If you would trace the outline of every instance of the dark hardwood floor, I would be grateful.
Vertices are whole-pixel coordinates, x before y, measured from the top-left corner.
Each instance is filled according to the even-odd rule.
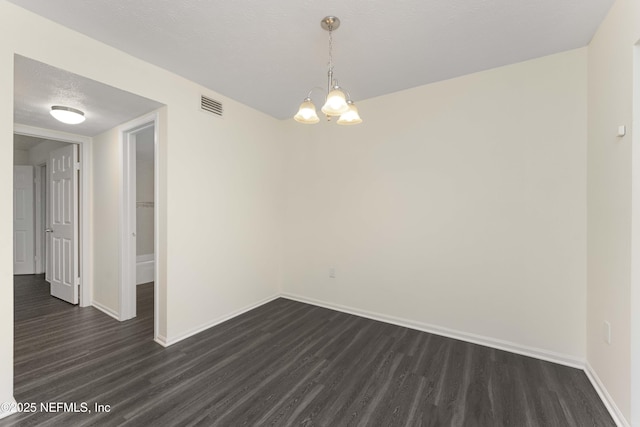
[[[15,397],[19,403],[37,403],[37,412],[19,414],[0,420],[0,425],[121,426],[174,426],[178,425],[221,426],[379,426],[611,426],[615,425],[584,373],[580,370],[283,299],[276,300],[165,349],[153,342],[153,284],[138,286],[138,318],[121,323],[93,308],[78,308],[48,296],[49,286],[40,276],[16,276],[15,281]],[[44,412],[39,404],[50,402],[86,404],[91,413]],[[110,405],[109,412],[95,412],[95,404]]]

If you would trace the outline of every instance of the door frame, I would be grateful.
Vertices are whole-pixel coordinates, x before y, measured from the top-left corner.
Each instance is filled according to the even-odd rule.
[[[633,88],[631,137],[632,157],[632,200],[631,215],[632,219],[631,236],[631,267],[630,300],[630,325],[631,393],[631,416],[630,423],[634,425],[640,424],[640,147],[640,109],[640,39],[633,47]]]
[[[79,306],[84,307],[91,306],[92,294],[92,275],[90,259],[90,209],[90,166],[92,138],[90,137],[14,123],[14,134],[29,136],[69,143],[78,144],[80,148],[80,182],[81,188],[79,204],[80,208],[79,216],[80,228],[79,250],[80,258],[79,270],[80,280],[80,291]]]
[[[159,302],[158,298],[159,258],[159,209],[157,208],[159,200],[159,151],[158,147],[159,123],[159,115],[157,111],[126,123],[119,128],[120,146],[122,150],[122,183],[120,220],[121,224],[120,247],[120,321],[127,320],[136,317],[136,249],[134,236],[136,221],[136,205],[135,194],[136,172],[135,133],[153,126],[154,132],[153,146],[154,150],[154,278],[154,339],[157,339],[159,330],[159,319],[158,312]]]
[[[34,194],[35,198],[35,251],[36,257],[35,274],[41,274],[46,273],[46,250],[42,251],[45,245],[45,226],[46,220],[43,220],[45,215],[46,206],[44,206],[43,199],[46,200],[44,196],[46,192],[44,187],[46,183],[46,164],[42,164],[38,165],[34,165],[35,175],[35,190]]]

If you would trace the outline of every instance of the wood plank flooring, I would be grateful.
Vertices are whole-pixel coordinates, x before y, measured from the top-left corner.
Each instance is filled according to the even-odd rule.
[[[148,426],[445,426],[615,426],[583,371],[284,299],[278,299],[165,349],[153,342],[153,284],[138,286],[138,318],[121,323],[93,308],[78,308],[48,296],[49,287],[41,276],[15,276],[15,396],[18,401],[37,403],[37,413],[22,413],[0,420],[0,426],[89,426]],[[86,402],[92,413],[44,412],[39,408],[40,402]],[[110,412],[94,412],[94,404],[110,405]]]

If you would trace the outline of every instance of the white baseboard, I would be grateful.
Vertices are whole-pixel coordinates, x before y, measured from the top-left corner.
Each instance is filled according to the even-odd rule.
[[[95,301],[91,301],[91,305],[97,309],[119,321],[120,321],[120,318],[119,313]]]
[[[154,340],[165,347],[167,347],[199,333],[242,314],[272,301],[280,297],[281,296],[276,294],[252,304],[211,321],[185,332],[169,338],[159,336]]]
[[[136,285],[152,282],[154,281],[155,265],[154,254],[150,254],[148,255],[141,255],[137,256],[136,261]]]
[[[158,334],[154,339],[155,342],[166,348],[167,346],[168,348],[167,339],[162,335]]]
[[[631,426],[615,403],[597,374],[588,361],[585,365],[584,370],[588,378],[614,420],[617,426],[622,427],[629,427]]]
[[[584,369],[585,364],[585,360],[577,357],[562,354],[542,349],[527,346],[507,341],[470,333],[455,330],[425,323],[368,311],[342,305],[305,297],[299,295],[288,293],[282,293],[282,297],[338,311],[417,330],[502,350],[559,364],[579,369]]]
[[[0,419],[2,419],[18,412],[17,404],[16,400],[12,397],[9,402],[2,402],[2,404],[0,407]]]

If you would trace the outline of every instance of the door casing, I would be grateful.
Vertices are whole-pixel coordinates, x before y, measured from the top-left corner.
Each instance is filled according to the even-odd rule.
[[[35,253],[36,259],[35,270],[35,274],[40,274],[45,273],[46,267],[46,263],[45,259],[46,255],[46,250],[43,250],[46,240],[45,236],[46,212],[45,202],[46,200],[45,193],[43,186],[46,186],[46,163],[35,166],[35,211]]]

